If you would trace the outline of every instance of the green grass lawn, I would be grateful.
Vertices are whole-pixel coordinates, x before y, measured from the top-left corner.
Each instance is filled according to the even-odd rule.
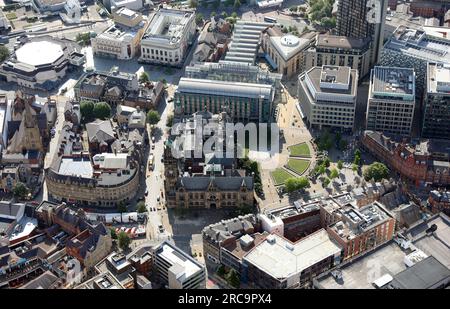
[[[287,166],[292,170],[298,174],[301,175],[306,171],[310,163],[308,160],[294,159],[289,159],[287,163]]]
[[[278,168],[271,172],[271,176],[276,186],[277,185],[281,185],[289,178],[293,177],[293,176],[282,168]]]
[[[293,156],[298,156],[309,157],[311,156],[309,146],[305,143],[299,143],[301,144],[294,145],[290,147],[289,146],[290,155]]]
[[[13,12],[9,13],[7,13],[6,16],[8,20],[12,20],[17,19],[17,15]]]

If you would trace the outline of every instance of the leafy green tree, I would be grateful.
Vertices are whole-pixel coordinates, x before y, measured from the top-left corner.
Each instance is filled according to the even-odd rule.
[[[21,199],[25,198],[29,191],[25,184],[21,182],[17,182],[12,191],[14,196]]]
[[[389,169],[382,163],[378,162],[374,162],[365,169],[364,173],[364,177],[366,181],[373,179],[375,181],[379,181],[383,179],[385,179],[389,177]]]
[[[99,102],[94,105],[93,112],[95,118],[101,119],[103,120],[109,118],[111,115],[111,108],[109,104],[105,102]]]
[[[147,114],[147,120],[149,123],[149,124],[153,125],[157,124],[160,120],[160,116],[158,112],[154,110],[150,110]]]
[[[292,178],[288,178],[285,182],[285,188],[287,192],[292,192],[297,190],[306,188],[310,186],[308,179],[305,177],[300,177],[296,178],[294,177],[290,177]]]
[[[344,150],[346,149],[348,144],[346,140],[343,139],[339,141],[339,148],[340,150]]]
[[[198,1],[196,0],[189,0],[189,7],[192,8],[197,8],[198,4]]]
[[[118,237],[116,232],[114,228],[110,228],[110,235],[112,239],[117,239]]]
[[[218,14],[214,11],[213,11],[210,13],[210,17],[214,17]]]
[[[141,73],[139,77],[139,81],[140,83],[144,83],[149,82],[149,77],[148,73],[146,73],[145,71]]]
[[[337,169],[333,168],[331,171],[330,176],[331,179],[334,179],[338,177],[339,173]]]
[[[137,206],[137,212],[139,213],[143,213],[147,211],[147,209],[145,204],[146,203],[142,201],[138,203]]]
[[[358,165],[353,163],[352,166],[352,171],[355,172],[358,170]]]
[[[4,61],[9,57],[10,53],[8,48],[4,46],[0,46],[0,62],[3,62]]]
[[[330,183],[330,179],[329,178],[325,178],[322,183],[324,188],[328,187],[328,186]]]
[[[217,270],[217,274],[221,277],[224,277],[225,273],[226,275],[225,267],[222,265],[220,265]]]
[[[202,13],[198,13],[195,18],[196,24],[201,24],[203,21],[203,15]]]
[[[91,101],[87,101],[83,100],[80,104],[80,110],[82,118],[84,122],[89,122],[93,120],[95,116],[94,115],[94,103]]]
[[[326,166],[323,164],[322,164],[318,166],[317,171],[319,175],[321,175],[325,174],[326,170]]]
[[[172,114],[170,115],[168,115],[166,122],[166,126],[168,127],[172,127],[174,118],[174,115]]]
[[[232,12],[231,17],[235,19],[239,16],[238,15],[236,12]]]
[[[228,14],[224,11],[222,11],[221,16],[224,18],[228,17]]]
[[[341,160],[340,159],[337,163],[337,167],[340,171],[343,167],[343,161]]]
[[[118,203],[117,207],[117,211],[121,213],[127,212],[127,208],[124,202],[122,201]]]
[[[123,250],[128,249],[131,242],[131,240],[127,233],[123,232],[125,231],[120,231],[118,235],[117,234],[118,244],[119,248],[120,248]]]
[[[229,273],[226,275],[226,279],[229,284],[233,287],[235,288],[239,288],[240,284],[240,278],[237,272],[233,269],[231,269]]]

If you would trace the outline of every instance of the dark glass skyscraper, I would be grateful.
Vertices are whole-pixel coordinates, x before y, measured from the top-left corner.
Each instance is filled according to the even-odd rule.
[[[372,41],[372,51],[371,64],[373,65],[378,62],[378,58],[383,45],[384,33],[384,25],[386,17],[387,5],[387,0],[339,0],[338,4],[337,19],[337,35],[360,39],[370,37]]]

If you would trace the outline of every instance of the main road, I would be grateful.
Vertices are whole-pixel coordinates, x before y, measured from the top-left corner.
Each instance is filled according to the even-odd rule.
[[[151,135],[149,124],[147,127],[150,138],[150,154],[153,154],[155,163],[153,171],[149,171],[148,166],[148,161],[145,170],[147,174],[146,181],[146,186],[148,194],[145,199],[148,214],[147,237],[151,239],[160,240],[166,239],[170,237],[170,233],[164,229],[164,232],[160,233],[159,228],[160,224],[164,226],[166,221],[164,217],[167,217],[167,210],[164,203],[165,199],[162,195],[164,188],[164,164],[160,161],[163,157],[164,147],[164,142],[167,138],[166,129],[167,129],[166,124],[168,116],[173,112],[173,103],[167,102],[168,97],[166,94],[163,98],[158,109],[160,114],[160,120],[156,126],[156,134]],[[152,149],[153,145],[151,136],[155,136],[154,149]]]

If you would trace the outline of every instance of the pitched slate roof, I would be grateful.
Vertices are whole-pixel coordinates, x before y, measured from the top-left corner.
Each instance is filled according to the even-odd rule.
[[[198,191],[202,191],[207,190],[210,185],[217,187],[220,191],[238,191],[244,184],[249,190],[253,190],[253,177],[241,177],[237,176],[225,177],[217,177],[213,178],[208,176],[201,176],[199,177],[180,177],[177,183],[177,187],[183,187],[187,190]]]
[[[96,121],[86,124],[86,126],[89,142],[96,142],[100,143],[103,142],[107,142],[115,139],[114,134],[114,132],[110,121],[108,120],[103,121],[98,119]]]

